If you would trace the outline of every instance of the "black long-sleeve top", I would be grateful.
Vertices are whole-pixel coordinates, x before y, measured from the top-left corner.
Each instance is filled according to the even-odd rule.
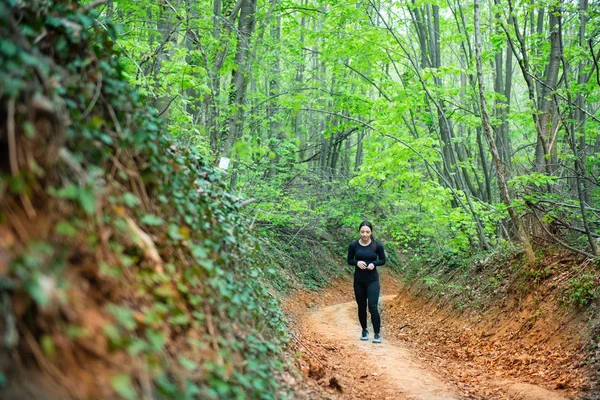
[[[384,249],[382,243],[375,241],[376,248],[375,252],[371,242],[366,246],[361,245],[357,239],[349,245],[348,252],[347,261],[349,265],[354,265],[355,267],[354,278],[355,282],[369,282],[378,280],[377,266],[384,265],[386,261]],[[364,261],[368,264],[372,263],[376,266],[373,270],[361,269],[357,266],[357,261]]]

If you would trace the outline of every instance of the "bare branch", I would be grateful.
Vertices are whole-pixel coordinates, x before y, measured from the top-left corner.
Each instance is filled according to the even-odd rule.
[[[353,67],[347,62],[344,65],[359,75],[377,89],[382,96],[389,102],[391,102],[392,101],[386,93],[372,80],[359,71]]]
[[[10,98],[7,105],[7,122],[6,120],[8,137],[9,151],[10,167],[13,175],[17,175],[19,172],[17,151],[17,147],[15,129],[15,98]]]
[[[84,14],[97,7],[103,4],[108,2],[110,0],[96,0],[94,1],[83,6],[82,6],[80,11]]]
[[[567,244],[558,238],[549,231],[544,223],[540,219],[537,214],[535,208],[530,206],[533,212],[534,217],[545,232],[548,236],[552,238],[555,242],[569,250],[574,252],[585,256],[592,259],[599,257],[594,255],[573,247]]]

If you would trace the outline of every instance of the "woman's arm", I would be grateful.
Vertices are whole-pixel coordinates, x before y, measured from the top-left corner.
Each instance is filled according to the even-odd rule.
[[[386,260],[384,248],[382,244],[378,242],[377,241],[376,249],[376,253],[378,257],[378,260],[377,260],[372,263],[376,266],[381,266],[385,264]]]
[[[355,245],[354,247],[352,242],[349,246],[348,251],[347,259],[347,263],[350,265],[356,266],[358,261],[358,260],[355,259],[355,254],[356,250]]]

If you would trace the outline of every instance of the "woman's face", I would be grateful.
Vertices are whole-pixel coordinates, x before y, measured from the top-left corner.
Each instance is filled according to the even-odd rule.
[[[371,236],[371,229],[367,226],[361,226],[359,233],[360,231],[361,240],[364,242],[368,242]]]

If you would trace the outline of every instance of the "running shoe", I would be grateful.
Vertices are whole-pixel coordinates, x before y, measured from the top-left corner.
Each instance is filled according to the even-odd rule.
[[[382,339],[379,333],[374,334],[373,343],[381,343],[382,341]]]
[[[364,329],[363,328],[362,333],[360,340],[364,341],[368,341],[369,340],[368,331],[369,330]]]

